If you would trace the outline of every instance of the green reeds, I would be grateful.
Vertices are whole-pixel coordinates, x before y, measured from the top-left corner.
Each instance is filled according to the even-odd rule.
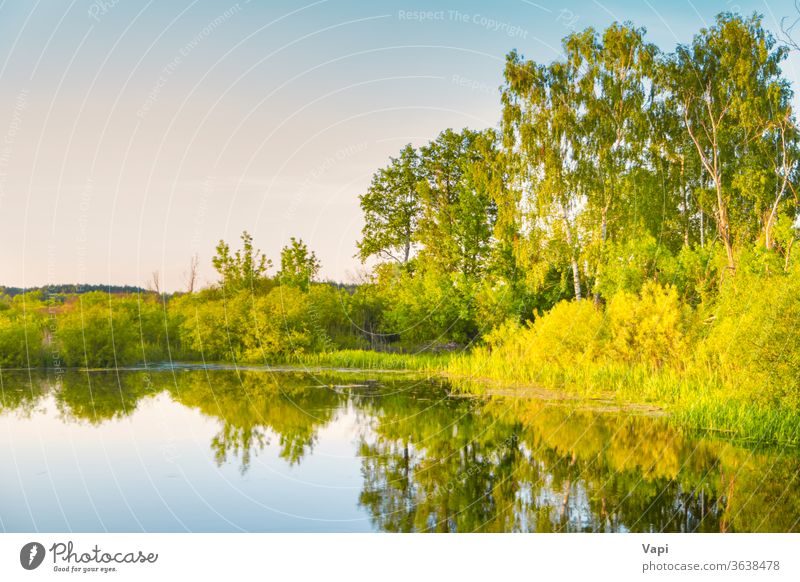
[[[486,392],[492,385],[484,380],[512,385],[534,386],[578,394],[582,396],[611,398],[621,403],[657,405],[668,412],[676,425],[694,430],[714,432],[732,438],[765,444],[800,445],[800,411],[779,402],[760,402],[756,396],[759,387],[746,385],[746,381],[729,378],[717,371],[698,367],[681,370],[670,367],[655,368],[650,366],[609,362],[582,362],[578,360],[570,367],[543,364],[536,358],[518,356],[508,349],[494,353],[478,348],[471,354],[458,355],[449,362],[445,373],[452,378],[473,381],[456,383],[461,389],[474,393]]]
[[[430,372],[440,372],[445,369],[449,361],[454,357],[450,354],[439,354],[427,353],[409,354],[381,352],[362,350],[341,350],[331,352],[308,354],[304,354],[294,357],[291,362],[311,367],[324,367],[375,370],[406,370]]]

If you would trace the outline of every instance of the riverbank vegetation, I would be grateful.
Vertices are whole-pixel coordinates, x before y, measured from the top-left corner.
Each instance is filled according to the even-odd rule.
[[[30,293],[0,300],[0,366],[45,365],[102,367],[165,360],[248,362],[438,370],[452,376],[614,395],[621,400],[662,404],[691,426],[723,431],[753,439],[797,443],[800,436],[800,282],[798,193],[798,128],[792,107],[792,88],[780,69],[788,51],[763,28],[759,17],[723,14],[689,43],[667,52],[648,42],[643,28],[616,23],[604,31],[586,30],[564,38],[562,58],[539,64],[512,50],[505,63],[501,121],[492,130],[447,129],[426,145],[406,145],[377,172],[360,199],[365,223],[357,254],[370,268],[363,280],[348,285],[317,281],[321,264],[302,240],[291,239],[274,267],[245,232],[236,251],[221,240],[212,261],[220,281],[209,288],[181,293],[86,294]]]

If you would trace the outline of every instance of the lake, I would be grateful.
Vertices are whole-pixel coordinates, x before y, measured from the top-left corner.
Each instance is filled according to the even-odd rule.
[[[676,429],[664,415],[572,400],[545,397],[465,396],[443,380],[401,374],[205,369],[191,367],[148,371],[33,373],[3,371],[0,377],[0,466],[4,467],[0,496],[0,530],[9,532],[58,531],[91,532],[255,531],[264,532],[454,531],[465,532],[756,532],[800,532],[800,453],[796,448],[756,447]]]

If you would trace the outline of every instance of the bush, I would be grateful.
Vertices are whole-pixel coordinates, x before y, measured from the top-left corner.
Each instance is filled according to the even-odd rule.
[[[511,283],[501,278],[488,278],[478,285],[475,292],[476,314],[476,319],[479,330],[482,334],[486,334],[509,320],[519,320],[522,312],[525,298],[522,292]],[[527,310],[528,314],[533,310]]]
[[[605,335],[602,313],[589,301],[562,301],[527,326],[521,326],[512,318],[485,336],[485,345],[474,349],[471,354],[455,357],[448,367],[449,373],[457,375],[537,384],[542,381],[543,376],[576,368],[594,361],[601,353]]]
[[[687,349],[683,311],[676,288],[672,286],[663,287],[656,283],[649,282],[644,284],[640,296],[624,291],[616,294],[609,303],[606,312],[610,337],[608,354],[611,359],[631,363],[642,363],[659,367],[667,363],[677,364],[686,353]]]
[[[758,257],[744,258],[736,274],[725,281],[720,290],[719,296],[711,311],[713,323],[700,349],[701,358],[712,368],[720,371],[730,379],[732,385],[745,390],[757,400],[767,404],[781,403],[800,409],[800,293],[800,267],[795,266],[788,274],[758,262]]]
[[[56,335],[63,361],[67,366],[110,367],[132,364],[142,359],[141,342],[138,324],[129,311],[130,305],[125,305],[123,301],[117,298],[110,299],[108,295],[100,293],[101,298],[94,297],[94,292],[86,295],[82,301],[76,301],[64,307],[58,317]]]
[[[174,309],[181,314],[179,329],[180,343],[186,353],[193,357],[201,358],[205,360],[216,361],[234,358],[238,342],[230,342],[229,328],[226,318],[226,310],[222,300],[202,300],[198,298],[191,297],[177,304]]]
[[[652,235],[646,234],[616,243],[610,242],[604,247],[602,264],[595,289],[604,297],[611,298],[621,292],[640,293],[649,282],[654,282],[675,287],[681,300],[696,306],[702,300],[712,296],[719,278],[720,267],[724,267],[726,259],[722,250],[711,245],[704,248],[697,246],[683,246],[674,252],[660,243]]]
[[[309,313],[308,295],[299,288],[291,286],[282,286],[274,289],[266,296],[256,298],[249,309],[252,324],[246,327],[242,333],[243,343],[243,358],[248,361],[261,361],[273,359],[285,360],[314,350],[316,346]]]
[[[329,351],[344,345],[352,345],[354,331],[348,316],[347,293],[340,290],[330,284],[313,284],[310,289],[307,296],[309,324],[321,351]]]
[[[190,356],[202,357],[208,361],[276,362],[293,360],[303,354],[334,349],[333,334],[349,325],[336,290],[328,285],[312,286],[310,293],[294,286],[283,285],[275,287],[264,295],[255,295],[243,290],[225,299],[183,299],[170,309],[178,323],[182,346]]]
[[[535,320],[528,332],[523,334],[523,343],[527,358],[540,363],[555,365],[561,368],[570,367],[596,359],[601,353],[605,338],[605,332],[602,312],[589,301],[561,301],[548,312]]]
[[[631,238],[618,243],[610,242],[606,243],[603,254],[605,254],[596,284],[596,289],[605,297],[612,297],[621,292],[638,293],[646,281],[655,275],[661,262],[668,258],[669,251],[661,247],[652,235],[647,234]]]
[[[139,298],[131,298],[125,301],[133,319],[138,324],[144,351],[144,356],[147,361],[162,361],[180,353],[180,346],[178,329],[177,325],[178,321],[173,311],[166,309],[160,298],[153,295],[146,295]]]
[[[461,344],[471,341],[478,334],[471,300],[472,290],[464,279],[456,275],[440,273],[432,270],[413,273],[407,272],[391,272],[387,269],[380,277],[379,292],[383,297],[386,310],[383,314],[381,331],[385,334],[399,336],[407,346],[429,345],[454,341]]]
[[[42,342],[42,333],[37,325],[26,325],[22,318],[7,317],[5,313],[0,313],[0,367],[9,368],[19,368],[39,365],[41,360]]]

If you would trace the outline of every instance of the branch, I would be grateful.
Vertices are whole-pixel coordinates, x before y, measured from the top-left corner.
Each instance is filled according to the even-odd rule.
[[[780,25],[781,31],[784,38],[783,42],[788,47],[800,51],[800,46],[791,36],[794,28],[800,21],[800,0],[794,0],[794,7],[799,16],[795,17],[791,24],[787,24],[789,17],[785,16],[781,18]]]

